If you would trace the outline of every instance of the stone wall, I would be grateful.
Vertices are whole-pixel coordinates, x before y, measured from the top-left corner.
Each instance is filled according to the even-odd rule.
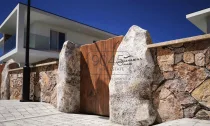
[[[0,64],[0,81],[1,82],[2,77],[1,76],[2,76],[2,72],[4,68],[5,64]],[[0,83],[0,87],[1,87],[1,83]],[[1,88],[0,89],[1,91]]]
[[[53,62],[49,63],[36,65],[36,67],[31,68],[30,91],[30,99],[33,101],[40,101],[50,103],[56,106],[56,94],[57,96],[56,87],[56,78],[57,74],[58,64],[57,62]],[[17,68],[19,69],[14,69],[9,71],[10,87],[10,99],[21,99],[21,95],[23,76],[23,69],[21,68]]]
[[[181,118],[189,118],[210,119],[210,57],[210,35],[203,35],[190,38],[163,43],[150,45],[148,47],[153,51],[153,55],[157,66],[155,75],[156,79],[152,86],[153,94],[153,98],[154,104],[158,112],[159,116],[156,122],[164,122],[169,120],[173,120]]]
[[[9,73],[9,80],[10,90],[9,95],[10,93],[10,99],[12,100],[17,99],[15,100],[20,100],[21,98],[22,89],[23,77],[23,69],[21,68],[13,70],[12,69]],[[33,98],[35,98],[34,93],[34,84],[36,84],[35,81],[35,71],[34,73],[33,68],[30,76],[30,100],[34,100],[32,101],[36,100]]]
[[[9,70],[12,69],[19,68],[19,64],[17,63],[12,59],[8,60],[5,64],[1,74],[1,86],[0,90],[1,92],[0,99],[7,100],[10,98],[10,89],[9,80],[10,82],[9,77]]]
[[[126,125],[152,125],[155,121],[158,123],[183,118],[187,118],[210,119],[210,34],[198,36],[177,40],[155,44],[150,44],[149,32],[136,26],[132,26],[118,48],[114,61],[115,64],[113,68],[109,89],[110,120],[113,122]],[[80,53],[77,45],[68,41],[64,45],[60,55],[59,66],[57,62],[37,65],[31,69],[31,85],[30,98],[34,101],[41,101],[50,103],[57,107],[59,111],[68,112],[79,112],[80,102],[80,63]],[[22,68],[15,69],[9,71],[9,75],[10,95],[10,99],[21,99],[22,75]],[[123,54],[123,59],[118,59],[119,52],[130,52]],[[121,74],[117,74],[116,68],[119,68],[123,66],[123,71],[117,71]],[[58,78],[56,83],[57,72],[59,71]]]

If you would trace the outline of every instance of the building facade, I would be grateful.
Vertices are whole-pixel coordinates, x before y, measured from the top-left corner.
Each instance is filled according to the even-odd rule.
[[[203,10],[202,10],[188,14],[187,16],[186,14],[186,18],[192,23],[199,29],[203,32],[208,34],[209,32],[210,34],[210,8],[208,8]]]
[[[31,8],[31,18],[30,27],[31,25],[30,34],[30,63],[36,62],[50,58],[58,58],[61,49],[63,44],[67,40],[79,44],[87,44],[92,43],[99,40],[104,40],[115,36],[114,34],[92,27],[60,16],[32,7]],[[5,62],[10,59],[14,59],[17,63],[24,64],[25,50],[26,26],[27,10],[27,6],[21,3],[19,3],[8,16],[0,26],[0,32],[4,35],[0,40],[0,61]]]

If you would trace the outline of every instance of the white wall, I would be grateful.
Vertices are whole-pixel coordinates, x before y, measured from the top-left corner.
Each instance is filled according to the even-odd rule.
[[[42,35],[48,37],[50,37],[50,30],[54,30],[60,32],[62,32],[66,34],[66,40],[69,40],[75,43],[82,44],[88,44],[93,43],[93,41],[101,40],[103,38],[99,38],[92,36],[77,32],[74,31],[70,29],[66,29],[55,25],[51,25],[40,22],[35,22],[33,25],[31,32],[36,33],[34,34]]]
[[[16,25],[17,23],[16,28],[16,47],[18,47],[17,49],[21,51],[23,51],[24,39],[24,31],[25,21],[24,23],[25,15],[25,10],[24,6],[23,6],[19,4],[19,8],[17,10],[17,21]]]
[[[69,40],[75,43],[82,44],[86,44],[93,43],[93,41],[101,40],[103,38],[98,38],[84,34],[72,31],[68,29],[62,28],[54,25],[50,25],[45,23],[39,22],[35,22],[31,24],[31,28],[30,31],[31,33],[43,36],[50,37],[50,30],[56,30],[54,31],[62,32],[66,34],[66,40]],[[30,63],[31,63],[43,60],[49,58],[59,58],[59,52],[49,51],[42,51],[30,49]],[[25,53],[25,48],[23,48],[24,42],[25,41],[21,39],[23,38],[22,36],[20,40],[19,38],[18,41],[19,45],[17,46],[21,45],[21,48],[19,48],[19,49],[16,56],[18,61],[18,62],[23,63],[24,61],[25,60],[21,57],[24,57]],[[33,42],[31,40],[30,46],[33,46]],[[18,25],[22,27],[24,26],[22,25]],[[21,32],[23,29],[25,28],[21,28]],[[18,31],[20,31],[19,29]]]
[[[81,32],[76,32],[76,30],[72,29],[66,29],[65,26],[58,26],[51,24],[44,23],[41,21],[33,21],[33,22],[31,25],[31,33],[43,36],[50,37],[50,30],[54,30],[60,32],[62,32],[66,34],[66,40],[68,40],[78,44],[88,44],[93,43],[93,41],[101,40],[105,39],[103,38],[94,37],[94,35],[88,35]],[[17,7],[16,34],[16,45],[17,45],[16,49],[15,49],[2,57],[0,57],[0,60],[7,60],[13,58],[17,61],[17,62],[22,63],[24,62],[25,52],[24,44],[25,34],[25,29],[26,21],[25,23],[26,17],[26,6],[19,4]],[[58,58],[59,56],[59,52],[49,51],[42,51],[30,49],[30,63],[36,62],[42,60],[49,58]],[[47,20],[42,20],[45,22],[47,22]]]
[[[35,34],[36,32],[36,24],[34,23],[33,22],[30,26],[30,32]]]

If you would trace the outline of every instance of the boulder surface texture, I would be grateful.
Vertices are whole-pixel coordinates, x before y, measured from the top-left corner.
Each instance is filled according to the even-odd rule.
[[[10,97],[10,90],[9,75],[9,70],[12,69],[17,68],[19,67],[19,63],[18,65],[13,59],[11,59],[7,61],[1,75],[2,76],[1,79],[1,92],[0,96],[2,100],[8,100]]]
[[[80,108],[80,52],[78,47],[79,46],[69,41],[66,41],[64,44],[59,57],[58,75],[57,80],[57,107],[59,111],[70,113],[75,113],[79,112]]]
[[[151,53],[147,48],[147,44],[151,43],[150,35],[147,31],[139,27],[134,25],[129,30],[124,38],[118,48],[115,56],[112,74],[111,79],[109,84],[110,98],[109,104],[110,106],[110,120],[113,122],[125,125],[141,125],[145,126],[153,124],[156,118],[156,112],[154,109],[151,98],[151,84],[153,80],[153,74],[155,66]]]

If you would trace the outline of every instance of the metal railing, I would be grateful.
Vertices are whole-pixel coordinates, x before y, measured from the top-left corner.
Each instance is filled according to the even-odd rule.
[[[0,43],[0,57],[4,55],[14,49],[15,49],[16,45],[16,35],[11,36],[8,40],[7,40],[4,42]]]
[[[0,57],[4,55],[4,42],[1,42],[0,45]]]
[[[32,34],[31,32],[30,37],[30,41],[29,48],[32,49],[45,51],[46,50],[50,50],[49,41],[50,41],[49,37],[43,36],[42,35]]]
[[[55,47],[54,48],[51,44],[50,46],[50,37],[42,36],[44,35],[39,35],[31,33],[30,34],[30,41],[29,48],[31,49],[43,51],[60,51],[59,47],[58,46],[58,45]],[[14,35],[9,38],[9,39],[4,42],[0,43],[0,57],[4,55],[14,49],[15,49],[16,45],[16,35]],[[24,39],[24,46],[25,48],[25,43],[26,39]]]
[[[57,47],[53,47],[52,49],[52,46],[50,44],[50,37],[48,37],[41,35],[30,33],[30,41],[29,48],[31,49],[43,51],[59,51],[61,50]],[[25,45],[24,43],[24,47],[25,49]],[[25,40],[26,42],[26,39]]]

